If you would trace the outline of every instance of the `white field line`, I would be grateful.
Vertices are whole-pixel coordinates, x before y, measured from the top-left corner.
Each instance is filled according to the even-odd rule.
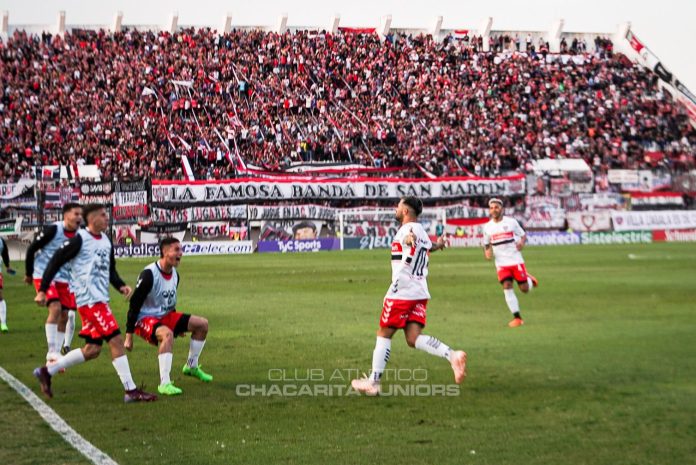
[[[67,424],[60,416],[25,385],[0,366],[0,378],[21,395],[32,408],[37,411],[47,424],[54,430],[68,443],[95,465],[119,465],[106,454],[94,446]]]

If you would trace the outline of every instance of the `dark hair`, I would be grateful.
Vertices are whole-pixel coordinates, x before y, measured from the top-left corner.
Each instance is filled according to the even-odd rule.
[[[162,258],[164,255],[164,248],[176,243],[180,242],[176,237],[170,236],[166,237],[161,240],[159,245],[160,249],[160,257]]]
[[[103,204],[99,204],[96,203],[92,204],[88,204],[83,206],[83,219],[84,217],[86,223],[89,223],[88,219],[90,214],[99,210],[102,209],[106,208]]]
[[[316,224],[310,221],[304,221],[294,225],[292,228],[293,233],[296,233],[298,229],[311,228],[315,233],[316,231]]]
[[[423,209],[423,204],[421,200],[417,197],[413,196],[406,196],[402,197],[401,201],[415,212],[416,216],[418,216],[422,213]]]
[[[80,204],[78,203],[72,202],[68,202],[70,203],[65,203],[62,208],[62,213],[64,214],[68,212],[73,209],[80,208],[82,208]]]

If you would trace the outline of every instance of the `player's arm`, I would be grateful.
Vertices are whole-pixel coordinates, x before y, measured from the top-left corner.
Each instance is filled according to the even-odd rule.
[[[14,271],[10,266],[9,252],[8,249],[7,245],[4,239],[0,237],[0,241],[2,241],[2,259],[3,263],[9,272],[11,273]]]
[[[443,235],[439,237],[438,238],[435,244],[433,244],[430,250],[432,252],[440,250],[444,250],[447,246],[447,241],[445,237],[444,232]]]
[[[484,255],[487,260],[491,260],[492,258],[492,249],[490,237],[484,230],[483,239]]]
[[[516,220],[514,222],[513,231],[515,235],[519,237],[519,241],[516,244],[517,250],[520,251],[523,249],[526,244],[527,237],[525,231]]]
[[[49,225],[51,226],[44,227],[42,231],[38,234],[29,246],[26,252],[25,265],[25,282],[31,283],[34,270],[34,264],[35,254],[41,249],[50,243],[57,233],[57,225]]]
[[[140,274],[134,291],[130,299],[129,311],[127,315],[126,332],[124,343],[124,347],[128,350],[132,350],[133,344],[132,338],[140,311],[144,302],[151,290],[153,285],[153,276],[151,270],[145,269]]]
[[[46,298],[45,294],[54,278],[64,264],[76,257],[81,249],[82,243],[82,239],[80,235],[76,235],[67,241],[58,249],[50,260],[43,274],[41,284],[37,295],[34,300],[40,305],[45,305]]]
[[[131,293],[131,289],[121,278],[118,273],[116,269],[116,264],[114,252],[113,247],[111,247],[110,260],[110,273],[109,278],[110,282],[119,292],[125,296],[127,296]]]

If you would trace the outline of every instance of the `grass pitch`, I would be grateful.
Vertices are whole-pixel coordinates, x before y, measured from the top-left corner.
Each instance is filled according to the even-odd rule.
[[[53,379],[55,398],[48,402],[78,432],[121,464],[337,463],[580,464],[694,464],[696,449],[696,244],[641,245],[528,248],[525,252],[528,270],[540,280],[540,288],[529,295],[518,294],[526,326],[514,330],[505,326],[510,317],[492,264],[483,260],[481,250],[449,249],[431,256],[430,275],[431,300],[425,332],[469,353],[468,377],[456,395],[400,395],[371,398],[343,395],[352,375],[369,369],[382,299],[390,279],[389,251],[185,258],[180,268],[179,309],[209,318],[211,331],[200,362],[216,379],[207,385],[181,375],[189,339],[176,340],[172,378],[185,394],[150,404],[123,405],[120,384],[106,352],[98,360],[75,367]],[[0,382],[0,464],[87,463],[66,444],[5,384]],[[0,364],[41,395],[31,371],[45,357],[44,311],[33,304],[33,289],[16,278],[4,276],[10,333],[0,336]],[[403,370],[384,385],[417,394],[418,385],[445,386],[452,383],[451,369],[445,361],[407,347],[400,333],[394,340],[389,368]],[[154,390],[158,382],[156,349],[138,338],[129,359],[135,380]],[[132,285],[147,260],[119,260],[120,275]],[[126,304],[114,291],[111,307],[124,327]]]

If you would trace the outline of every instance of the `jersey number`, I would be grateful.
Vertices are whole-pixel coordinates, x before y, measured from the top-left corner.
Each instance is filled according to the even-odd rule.
[[[427,266],[427,250],[423,248],[420,248],[417,253],[413,265],[413,275],[415,276],[422,277]]]

